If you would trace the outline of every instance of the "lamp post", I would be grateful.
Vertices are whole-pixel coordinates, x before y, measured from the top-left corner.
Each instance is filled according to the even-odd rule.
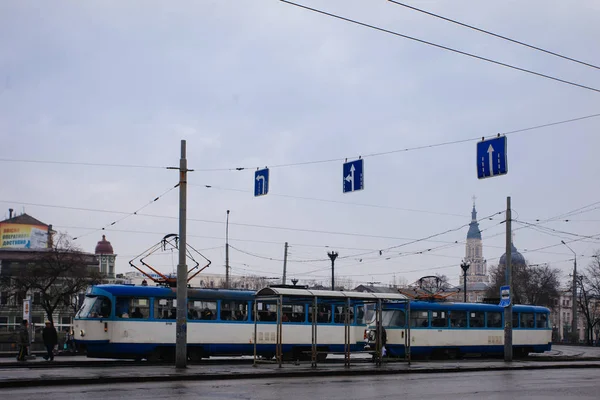
[[[331,261],[332,271],[332,275],[331,290],[333,291],[335,290],[334,277],[334,264],[335,260],[338,256],[338,254],[339,253],[331,251],[333,252],[329,252],[328,255]]]
[[[228,233],[228,226],[229,216],[230,210],[227,210],[226,213],[227,214],[226,219],[226,246],[225,250],[226,266],[226,280],[225,285],[228,290],[230,286],[229,283],[229,254]]]
[[[467,300],[467,272],[470,266],[469,262],[463,260],[461,264],[461,267],[464,273],[463,276],[463,289],[464,301],[466,304]]]
[[[576,254],[571,247],[566,244],[564,240],[561,240],[561,243],[567,247],[574,255],[574,263],[572,289],[572,340],[574,343],[578,343],[577,316],[577,267]]]

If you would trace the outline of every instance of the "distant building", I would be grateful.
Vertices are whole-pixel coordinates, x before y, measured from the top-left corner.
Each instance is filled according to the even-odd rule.
[[[13,209],[9,209],[9,218],[0,222],[0,279],[3,284],[0,290],[0,329],[14,329],[15,325],[20,323],[23,317],[23,300],[31,298],[31,322],[41,327],[46,316],[41,304],[41,293],[36,292],[18,293],[13,291],[10,284],[19,271],[27,265],[38,262],[44,255],[52,249],[54,232],[51,225],[44,223],[25,213],[18,215],[13,214]],[[56,309],[53,319],[58,326],[70,324],[74,315],[74,308],[65,306]],[[100,268],[101,257],[109,248],[100,248],[101,252],[97,254],[86,253],[82,254],[84,262],[88,267]],[[110,248],[112,254],[112,246],[107,242]],[[114,255],[113,257],[113,274],[114,272]]]
[[[489,277],[487,273],[487,265],[486,261],[483,257],[483,246],[481,232],[478,224],[476,207],[474,201],[472,212],[472,218],[467,235],[465,255],[464,261],[469,263],[470,267],[467,271],[467,285],[471,284],[480,283],[489,284]],[[464,274],[461,268],[460,275],[460,284],[462,288],[464,278]]]
[[[102,234],[102,240],[98,242],[95,249],[95,253],[98,258],[99,262],[100,271],[103,275],[109,279],[115,279],[115,262],[116,256],[114,253],[113,248],[110,242],[106,240],[106,236]]]

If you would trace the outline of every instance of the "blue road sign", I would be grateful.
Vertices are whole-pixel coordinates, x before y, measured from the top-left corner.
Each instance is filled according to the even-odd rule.
[[[269,182],[269,168],[264,169],[255,171],[254,190],[254,196],[260,196],[268,194]]]
[[[500,296],[501,300],[499,305],[503,307],[507,307],[509,306],[511,301],[510,298],[510,286],[501,286],[500,289]]]
[[[343,193],[356,191],[364,189],[364,181],[363,176],[364,168],[363,159],[359,159],[354,161],[343,163]]]
[[[507,174],[508,169],[507,162],[507,140],[505,136],[499,137],[477,143],[477,173],[479,179],[487,178],[495,176]]]

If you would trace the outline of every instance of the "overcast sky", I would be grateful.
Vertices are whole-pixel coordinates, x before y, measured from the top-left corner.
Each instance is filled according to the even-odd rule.
[[[483,137],[600,113],[600,93],[549,80],[345,22],[273,0],[163,1],[0,1],[0,195],[1,217],[7,217],[10,206],[75,237],[83,250],[92,252],[103,232],[99,230],[126,215],[93,210],[133,212],[178,183],[178,171],[162,169],[16,162],[22,160],[138,165],[158,167],[179,166],[180,140],[186,140],[189,168],[188,213],[188,224],[188,242],[213,262],[207,273],[224,273],[226,209],[231,209],[229,231],[233,275],[281,276],[284,241],[290,244],[287,278],[317,279],[328,285],[330,273],[327,251],[337,250],[336,275],[358,284],[368,282],[416,281],[421,276],[441,273],[457,284],[474,195],[480,218],[505,210],[507,196],[511,196],[515,219],[527,222],[551,218],[600,201],[599,175],[600,117],[508,135],[508,175],[478,181],[476,170],[476,141],[377,156],[370,154]],[[561,1],[406,1],[410,4],[595,65],[600,65],[600,4],[597,0]],[[479,33],[381,0],[303,0],[303,4],[450,47],[599,89],[600,71]],[[105,230],[117,254],[117,272],[132,271],[128,261],[178,229],[178,191],[173,189],[141,212],[155,217],[134,215]],[[592,207],[570,219],[541,225],[566,233],[522,229],[515,231],[515,245],[531,263],[548,263],[569,274],[573,255],[561,242],[600,233],[600,209]],[[485,259],[493,266],[504,251],[503,214],[481,222]],[[342,194],[342,163],[364,156],[364,191]],[[267,196],[253,197],[254,170],[270,166],[270,190]],[[569,244],[577,252],[579,265],[586,266],[600,241],[581,240]],[[167,252],[154,263],[165,273],[176,268],[177,256]],[[451,233],[379,253],[383,249],[453,229]],[[282,167],[276,165],[323,160],[335,161]]]

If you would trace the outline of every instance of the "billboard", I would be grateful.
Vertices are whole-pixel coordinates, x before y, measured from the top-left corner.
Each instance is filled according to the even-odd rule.
[[[48,240],[48,227],[43,225],[14,224],[6,223],[0,223],[0,248],[10,248],[33,249],[47,248]]]

